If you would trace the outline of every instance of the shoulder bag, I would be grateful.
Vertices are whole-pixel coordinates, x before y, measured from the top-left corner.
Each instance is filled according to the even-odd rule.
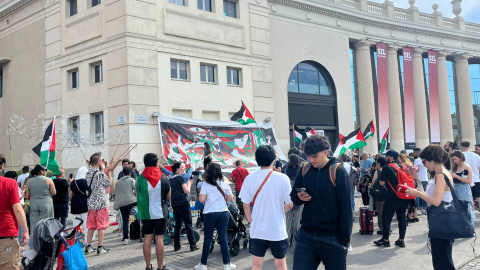
[[[94,177],[99,170],[95,171],[92,177],[91,182],[87,187],[86,190],[85,194],[88,199],[90,197],[92,193],[92,189],[91,188],[94,178]]]
[[[448,178],[444,175],[446,183],[450,189],[453,198],[452,202],[448,202],[442,201],[438,207],[434,206],[427,207],[427,215],[429,230],[428,234],[430,238],[443,239],[448,239],[471,238],[475,236],[475,232],[474,227],[471,221],[471,217],[468,211],[468,202],[459,200]]]
[[[253,200],[250,204],[250,207],[253,207],[257,197],[259,193],[262,189],[265,184],[273,172],[273,169],[266,177],[262,183],[254,196]]]

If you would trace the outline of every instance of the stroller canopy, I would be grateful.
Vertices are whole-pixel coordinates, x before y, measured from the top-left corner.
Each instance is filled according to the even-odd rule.
[[[48,219],[43,219],[37,222],[33,235],[29,244],[30,248],[34,249],[38,252],[41,248],[43,243],[51,241],[55,235],[57,233],[63,229],[62,225],[57,219],[51,218],[46,218]]]

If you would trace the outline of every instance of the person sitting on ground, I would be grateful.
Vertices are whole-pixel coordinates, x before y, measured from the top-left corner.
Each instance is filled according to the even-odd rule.
[[[227,234],[227,229],[230,217],[226,202],[229,202],[233,200],[233,195],[230,187],[223,179],[223,175],[219,164],[212,163],[207,166],[206,179],[202,185],[199,197],[199,201],[205,204],[203,211],[204,229],[204,240],[201,260],[199,264],[195,266],[195,270],[206,270],[207,262],[210,251],[211,243],[213,239],[214,230],[216,229],[221,248],[223,262],[225,270],[236,269],[236,265],[231,263],[228,249]]]

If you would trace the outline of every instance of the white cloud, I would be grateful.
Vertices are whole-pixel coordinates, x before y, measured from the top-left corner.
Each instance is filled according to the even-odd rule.
[[[433,13],[432,5],[436,2],[439,6],[438,11],[441,12],[444,17],[452,18],[456,17],[452,12],[451,0],[416,0],[415,4],[419,9],[420,12],[429,13]],[[462,12],[460,15],[464,17],[465,21],[468,22],[480,23],[480,16],[477,15],[480,13],[480,0],[462,0]],[[411,7],[407,0],[392,0],[396,7],[405,8]],[[380,3],[384,3],[384,0],[371,0],[371,1]]]

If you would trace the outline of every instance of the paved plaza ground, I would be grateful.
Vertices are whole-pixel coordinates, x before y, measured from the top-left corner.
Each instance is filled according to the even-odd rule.
[[[348,269],[366,269],[370,270],[377,269],[432,269],[431,258],[428,254],[427,239],[427,219],[425,215],[419,216],[420,222],[411,224],[407,227],[406,242],[406,248],[400,248],[393,245],[388,248],[375,247],[372,241],[381,238],[377,235],[363,235],[359,234],[358,209],[355,213],[355,220],[353,228],[352,243],[353,251],[348,254],[347,261]],[[102,256],[88,255],[87,260],[91,269],[145,269],[142,248],[142,244],[135,240],[129,245],[123,245],[122,239],[112,232],[117,226],[107,228],[105,246],[111,249],[110,253]],[[168,268],[176,270],[193,269],[195,265],[199,263],[201,255],[201,249],[194,252],[189,252],[187,238],[182,236],[182,250],[173,253],[173,242],[165,247],[165,263]],[[453,251],[454,262],[458,269],[467,270],[480,269],[480,257],[475,258],[472,248],[473,239],[455,241]],[[237,265],[237,269],[250,269],[252,258],[246,250],[242,248],[238,256],[232,257],[231,261]],[[218,244],[210,255],[208,262],[208,269],[223,269],[220,248]],[[265,259],[263,269],[275,269],[273,257],[269,253]],[[397,221],[393,221],[391,240],[395,241],[398,237]],[[289,250],[287,256],[288,269],[292,269],[293,255]],[[480,232],[480,223],[476,222],[476,232]],[[151,255],[154,267],[156,267],[155,255]],[[201,238],[198,245],[202,248],[203,236],[201,232]],[[475,243],[476,250],[480,252],[480,243]],[[356,197],[356,210],[361,200]],[[480,219],[480,213],[477,212],[477,219]],[[325,269],[321,265],[318,269]],[[376,217],[374,217],[376,227]]]

